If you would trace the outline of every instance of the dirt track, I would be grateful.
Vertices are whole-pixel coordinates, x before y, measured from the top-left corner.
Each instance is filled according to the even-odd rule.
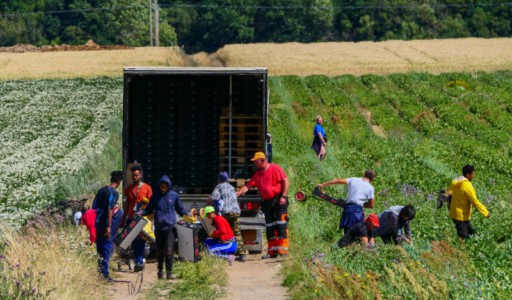
[[[282,278],[279,273],[281,268],[282,259],[275,259],[261,260],[261,255],[250,255],[250,257],[245,263],[237,262],[234,263],[229,270],[229,277],[226,296],[222,300],[255,299],[271,299],[276,300],[287,299],[286,292],[286,288],[282,286]]]
[[[143,272],[143,281],[140,293],[133,293],[133,287],[138,288],[141,281],[137,282],[139,274],[129,270],[127,264],[123,265],[121,271],[114,271],[111,275],[115,280],[132,282],[130,284],[123,282],[117,282],[113,283],[111,288],[107,288],[107,295],[108,299],[117,300],[133,300],[142,298],[142,293],[156,283],[157,279],[157,267],[156,262],[147,262],[145,269]],[[112,260],[111,264],[117,267],[117,261]]]

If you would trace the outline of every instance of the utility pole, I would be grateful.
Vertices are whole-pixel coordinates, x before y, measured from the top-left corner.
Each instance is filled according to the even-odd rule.
[[[150,42],[150,46],[153,46],[153,18],[152,13],[153,9],[152,8],[153,0],[149,0],[149,24]]]
[[[159,45],[159,13],[158,0],[149,0],[149,20],[150,42],[150,46],[154,46],[158,47]]]
[[[159,13],[158,0],[154,0],[155,2],[155,7],[154,5],[155,12],[154,10],[155,22],[155,46],[158,47],[159,47]]]

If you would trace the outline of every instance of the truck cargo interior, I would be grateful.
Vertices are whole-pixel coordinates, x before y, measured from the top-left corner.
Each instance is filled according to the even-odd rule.
[[[231,178],[250,178],[254,170],[250,158],[257,151],[265,151],[265,143],[267,104],[266,95],[266,72],[235,73],[228,70],[224,72],[195,72],[191,73],[172,71],[148,72],[136,70],[132,73],[125,73],[124,130],[124,161],[128,163],[139,162],[143,168],[145,181],[154,185],[163,174],[169,175],[176,188],[188,194],[209,194],[216,184],[217,174],[222,171],[227,171]]]
[[[124,74],[123,129],[123,166],[126,176],[125,184],[130,184],[131,178],[129,168],[135,163],[140,164],[143,170],[143,180],[157,189],[157,180],[163,175],[170,176],[175,191],[179,193],[185,210],[206,206],[206,201],[216,185],[219,172],[226,171],[230,176],[232,184],[236,187],[242,186],[251,177],[255,170],[250,158],[258,151],[267,152],[267,115],[268,103],[267,68],[125,68]],[[256,189],[252,189],[245,195],[238,198],[241,210],[240,222],[242,235],[247,251],[260,253],[262,250],[262,232],[265,228],[264,216],[260,211],[260,198]]]

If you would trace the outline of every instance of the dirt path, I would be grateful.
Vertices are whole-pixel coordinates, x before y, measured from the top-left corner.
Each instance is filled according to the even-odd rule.
[[[106,298],[113,300],[133,300],[142,298],[143,292],[153,286],[157,280],[157,266],[156,261],[147,261],[143,275],[143,281],[140,293],[133,294],[133,286],[125,282],[114,282],[111,287],[107,289]],[[116,280],[129,281],[138,288],[141,281],[137,282],[138,276],[139,274],[128,269],[128,265],[122,265],[122,270],[112,272],[111,276]],[[117,261],[111,261],[116,266],[117,268]]]
[[[255,299],[271,299],[276,300],[287,299],[286,288],[282,286],[283,280],[279,273],[283,259],[278,258],[274,259],[261,260],[261,254],[256,255],[250,255],[247,261],[242,263],[235,261],[229,269],[229,276],[227,288],[227,296],[222,300]]]

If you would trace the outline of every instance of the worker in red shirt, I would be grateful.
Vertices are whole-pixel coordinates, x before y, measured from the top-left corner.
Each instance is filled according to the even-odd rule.
[[[274,258],[279,255],[283,256],[287,255],[288,249],[288,233],[287,224],[289,220],[287,209],[289,204],[287,195],[289,186],[289,181],[283,169],[278,165],[273,163],[269,163],[263,152],[256,152],[254,156],[251,160],[257,169],[248,183],[237,192],[237,197],[246,193],[250,188],[257,187],[263,200],[262,206],[265,217],[266,227],[266,233],[268,245],[268,253],[261,259]]]
[[[143,182],[142,181],[142,169],[138,164],[131,167],[133,183],[127,186],[124,190],[124,194],[126,199],[123,216],[121,223],[121,227],[131,223],[135,212],[141,210],[141,207],[147,204],[152,196],[153,195],[151,186]],[[140,237],[136,237],[132,243],[131,247],[134,253],[136,263],[134,269],[135,273],[141,271],[144,267],[144,261],[143,257],[145,245],[145,241]]]
[[[237,250],[237,243],[234,237],[233,231],[227,220],[223,216],[217,215],[213,206],[207,206],[204,210],[204,214],[208,219],[212,220],[215,230],[209,233],[210,238],[205,239],[204,243],[207,247],[209,253],[220,257],[227,258],[230,266],[234,260],[234,255]]]
[[[96,216],[96,210],[92,209],[89,209],[85,211],[80,220],[80,224],[85,225],[89,233],[89,245],[93,245],[96,240],[96,230],[95,226]]]

